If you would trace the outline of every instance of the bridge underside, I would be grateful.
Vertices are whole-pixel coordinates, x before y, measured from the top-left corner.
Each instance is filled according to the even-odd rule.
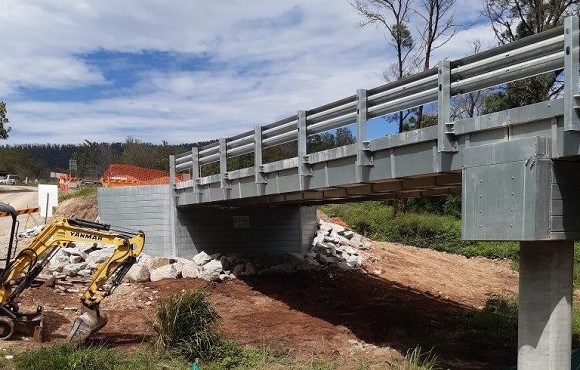
[[[461,195],[461,172],[454,172],[417,176],[392,180],[387,180],[370,183],[346,185],[280,194],[212,202],[210,206],[225,207],[256,207],[290,205],[313,205],[373,200],[383,200],[439,196],[451,194]]]

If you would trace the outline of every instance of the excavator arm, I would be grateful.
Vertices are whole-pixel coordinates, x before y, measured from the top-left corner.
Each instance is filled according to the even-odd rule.
[[[76,320],[68,337],[69,341],[76,343],[82,343],[89,336],[103,327],[106,323],[106,317],[100,313],[99,305],[103,298],[111,294],[142,252],[145,237],[143,232],[114,228],[109,225],[76,219],[59,219],[44,227],[31,243],[11,260],[8,254],[6,267],[0,274],[0,339],[7,339],[12,335],[13,329],[19,321],[30,321],[30,317],[24,317],[18,311],[16,300],[19,295],[29,287],[59,249],[66,247],[75,242],[91,242],[115,246],[114,251],[109,259],[98,265],[94,273],[90,284],[81,297],[82,313]]]

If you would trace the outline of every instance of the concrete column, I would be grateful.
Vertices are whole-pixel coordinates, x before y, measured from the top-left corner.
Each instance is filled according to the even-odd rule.
[[[571,350],[572,330],[571,321],[573,254],[573,241],[532,241],[534,242],[520,242],[519,312],[518,323],[518,370],[540,369],[545,370],[571,369]]]
[[[176,229],[175,224],[177,195],[175,191],[176,177],[176,164],[174,155],[170,155],[169,159],[170,165],[170,185],[168,197],[170,198],[169,203],[169,213],[171,240],[171,257],[176,257],[178,252],[177,252]]]

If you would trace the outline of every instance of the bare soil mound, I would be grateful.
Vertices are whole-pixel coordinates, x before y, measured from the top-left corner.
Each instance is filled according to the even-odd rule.
[[[68,199],[60,203],[53,217],[78,218],[93,221],[98,217],[98,207],[97,194],[86,197],[74,198]]]

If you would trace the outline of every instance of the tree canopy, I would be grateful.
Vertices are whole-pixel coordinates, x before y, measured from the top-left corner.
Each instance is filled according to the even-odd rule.
[[[485,0],[483,13],[489,20],[499,44],[506,44],[561,25],[565,17],[579,11],[578,0]],[[505,88],[486,97],[483,112],[488,113],[526,105],[548,100],[558,95],[562,91],[561,70],[534,77],[509,83]]]
[[[11,131],[11,127],[7,126],[9,122],[9,120],[7,116],[7,112],[6,105],[3,101],[1,102],[0,103],[0,139],[7,139],[9,136],[9,132]]]

